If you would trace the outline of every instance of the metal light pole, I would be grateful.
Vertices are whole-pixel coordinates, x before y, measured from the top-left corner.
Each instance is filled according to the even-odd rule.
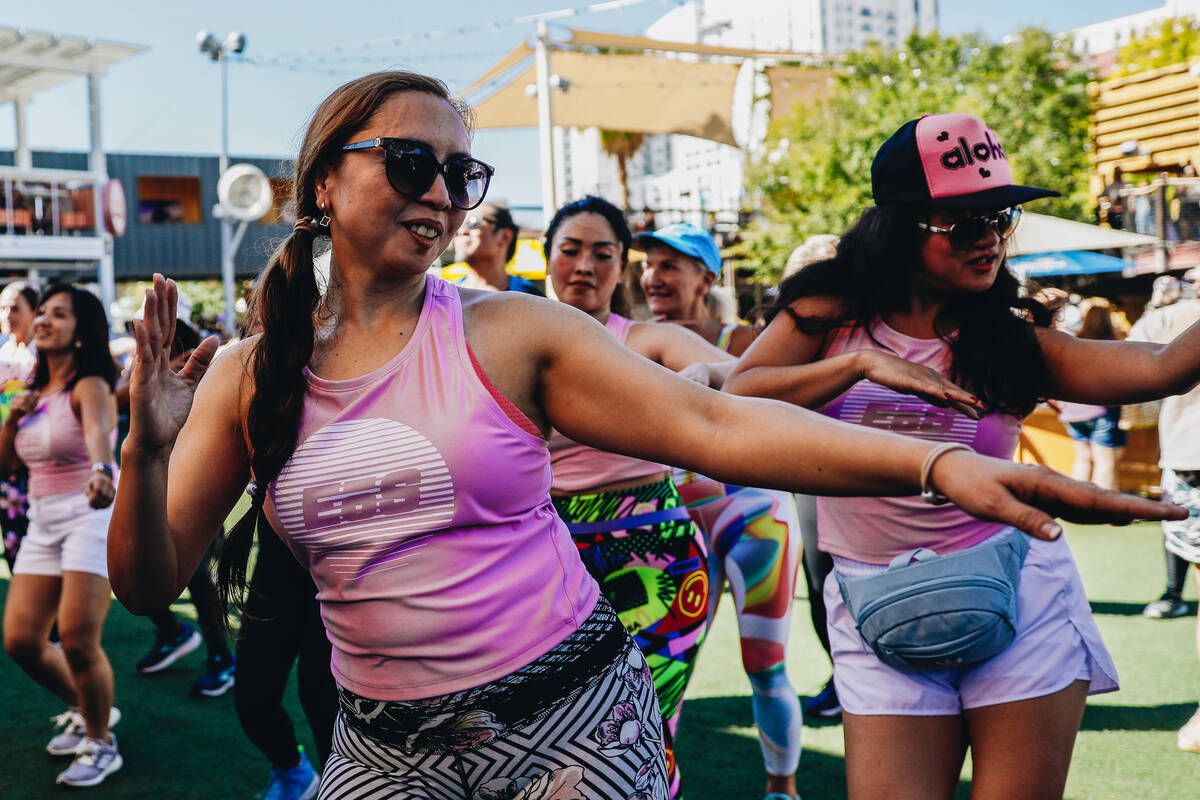
[[[246,35],[234,30],[220,43],[210,31],[200,31],[196,37],[196,43],[200,52],[208,54],[211,59],[219,63],[221,87],[221,144],[219,156],[219,174],[224,175],[228,168],[228,53],[241,54],[246,46]],[[224,312],[222,316],[223,327],[231,334],[235,329],[234,290],[234,254],[236,250],[234,239],[233,220],[222,213],[220,217],[221,227],[221,268],[224,293]]]

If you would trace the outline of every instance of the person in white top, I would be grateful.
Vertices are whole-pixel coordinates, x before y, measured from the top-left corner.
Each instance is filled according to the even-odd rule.
[[[23,281],[16,281],[7,285],[0,294],[0,332],[8,337],[0,347],[0,423],[7,416],[9,400],[17,393],[23,390],[36,365],[36,351],[31,343],[33,323],[39,294],[31,285]],[[4,556],[11,573],[18,549],[28,527],[27,475],[23,469],[0,477],[0,533],[3,537]]]
[[[1159,415],[1158,426],[1160,449],[1159,465],[1162,470],[1161,482],[1164,498],[1189,509],[1190,515],[1186,520],[1162,523],[1168,566],[1177,557],[1191,563],[1200,584],[1200,386],[1186,393],[1164,398]],[[1137,321],[1130,333],[1128,340],[1160,344],[1168,341],[1200,319],[1200,299],[1192,292],[1192,297],[1162,308],[1151,310]],[[1177,734],[1177,746],[1182,750],[1200,753],[1200,710],[1198,710]],[[1200,276],[1200,269],[1194,269],[1185,274],[1184,281],[1193,285]],[[1151,606],[1174,600],[1187,613],[1182,600],[1165,596]],[[1200,644],[1200,626],[1196,638]]]

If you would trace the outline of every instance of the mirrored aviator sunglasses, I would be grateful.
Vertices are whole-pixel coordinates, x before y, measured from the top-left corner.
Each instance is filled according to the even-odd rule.
[[[381,147],[385,154],[385,169],[388,182],[399,194],[412,198],[420,197],[428,191],[439,174],[443,175],[451,204],[461,210],[471,210],[482,204],[495,169],[484,162],[465,156],[455,156],[444,162],[439,162],[435,155],[423,144],[402,139],[384,137],[345,145],[342,149],[347,151]]]
[[[993,230],[1003,240],[1008,239],[1016,229],[1022,214],[1022,209],[1019,205],[999,210],[991,214],[967,217],[959,220],[947,227],[940,227],[918,221],[917,226],[929,232],[946,235],[951,246],[957,249],[967,249],[986,237]]]

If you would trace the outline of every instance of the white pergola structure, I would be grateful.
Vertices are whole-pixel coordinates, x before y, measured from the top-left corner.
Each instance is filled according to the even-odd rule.
[[[0,103],[12,102],[15,107],[15,166],[0,168],[0,265],[33,273],[49,265],[91,268],[95,264],[105,308],[110,308],[115,292],[112,235],[105,227],[104,189],[108,181],[106,161],[101,141],[100,81],[110,65],[144,51],[146,47],[0,26]],[[34,169],[27,127],[27,108],[34,95],[78,76],[86,77],[90,147],[87,170]]]

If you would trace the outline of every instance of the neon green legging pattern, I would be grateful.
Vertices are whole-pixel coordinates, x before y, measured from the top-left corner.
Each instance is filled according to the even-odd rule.
[[[679,798],[679,775],[673,743],[680,716],[683,697],[708,626],[709,595],[705,540],[689,518],[653,520],[683,506],[678,493],[670,479],[629,489],[553,499],[558,513],[568,524],[613,522],[600,532],[571,533],[583,562],[646,657],[651,669],[664,723],[671,797]],[[623,527],[622,521],[632,517],[630,527]]]

